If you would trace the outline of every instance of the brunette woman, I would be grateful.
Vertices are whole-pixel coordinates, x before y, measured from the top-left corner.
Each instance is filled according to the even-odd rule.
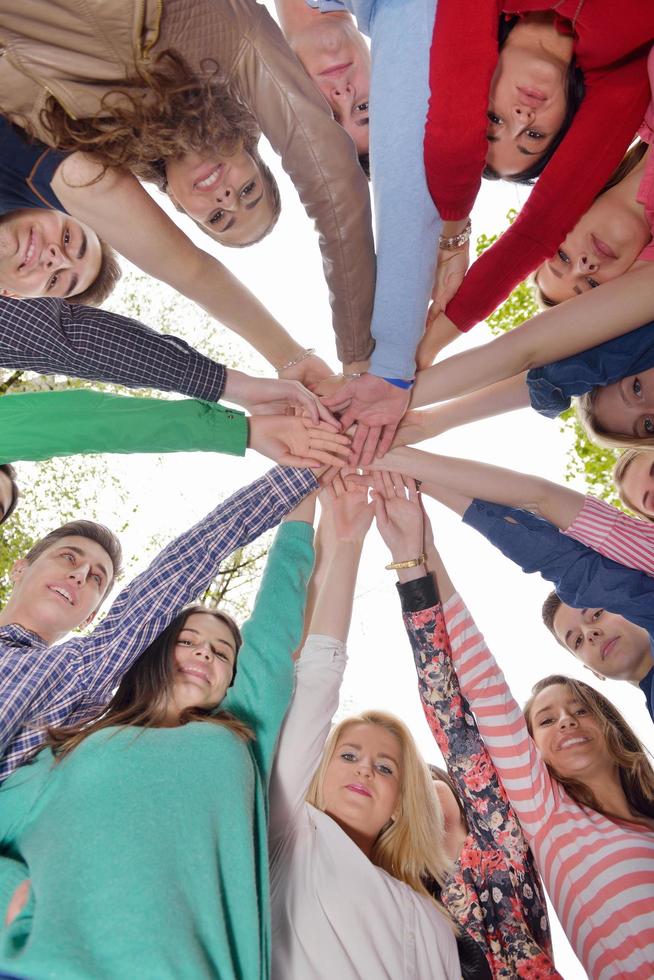
[[[425,161],[431,193],[444,221],[444,247],[437,276],[436,309],[444,312],[433,321],[419,350],[419,366],[427,366],[442,346],[489,314],[539,263],[552,255],[614,171],[642,121],[649,97],[646,57],[654,38],[654,10],[636,0],[618,8],[609,0],[595,0],[591,3],[493,0],[446,0],[438,5],[431,59],[431,101],[425,136]],[[485,165],[490,167],[489,175],[528,181],[543,173],[516,222],[476,261],[463,281],[468,263],[469,218]],[[586,92],[579,107],[581,78]]]
[[[345,641],[348,634],[359,556],[373,514],[364,488],[347,488],[337,479],[324,504],[317,549],[319,554],[307,638],[297,664],[295,693],[283,730],[271,784],[271,861],[274,977],[355,980],[365,977],[391,977],[396,980],[460,977],[453,927],[440,906],[428,895],[423,879],[426,874],[442,883],[449,864],[443,846],[442,817],[426,767],[406,726],[397,718],[384,712],[371,711],[343,720],[329,733],[346,662]]]
[[[203,0],[168,0],[156,6],[122,3],[108,11],[97,5],[83,12],[43,4],[26,15],[9,2],[0,5],[0,36],[5,46],[5,63],[0,68],[1,108],[49,144],[89,154],[114,168],[104,173],[87,158],[74,164],[56,192],[65,210],[88,217],[88,223],[122,254],[203,304],[212,303],[214,315],[249,338],[265,357],[267,348],[279,366],[292,359],[293,345],[278,325],[221,266],[190,245],[123,169],[145,167],[171,190],[173,199],[211,235],[226,244],[249,244],[267,231],[278,209],[267,169],[262,172],[256,147],[260,131],[270,140],[295,184],[308,213],[318,226],[341,360],[351,364],[367,358],[372,348],[369,329],[374,281],[374,259],[368,189],[352,143],[302,69],[265,9],[251,0],[224,0],[220,5]],[[128,229],[115,215],[131,215]]]
[[[137,970],[139,975],[160,978],[259,980],[269,976],[270,936],[269,932],[266,787],[278,733],[292,691],[292,652],[300,638],[306,588],[313,558],[312,531],[313,500],[301,503],[286,519],[273,544],[252,616],[241,632],[228,615],[196,605],[178,615],[125,674],[112,701],[95,720],[49,731],[49,747],[8,779],[0,792],[0,885],[4,901],[25,877],[35,882],[25,908],[0,932],[0,969],[26,976],[46,976],[125,978]],[[66,847],[52,846],[65,837]]]

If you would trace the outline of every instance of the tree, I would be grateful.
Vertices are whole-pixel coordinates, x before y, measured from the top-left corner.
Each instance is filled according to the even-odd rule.
[[[619,455],[619,451],[600,447],[588,439],[572,408],[561,415],[562,424],[561,431],[573,435],[573,445],[568,457],[566,471],[566,480],[571,481],[577,478],[583,478],[589,491],[615,505],[624,509],[615,489],[611,476],[613,467]],[[532,286],[527,279],[516,287],[505,301],[486,321],[493,334],[498,335],[515,327],[541,312]],[[477,238],[476,251],[478,257],[499,238],[499,233],[490,236],[483,234]],[[517,211],[512,208],[506,215],[509,225],[516,219]]]

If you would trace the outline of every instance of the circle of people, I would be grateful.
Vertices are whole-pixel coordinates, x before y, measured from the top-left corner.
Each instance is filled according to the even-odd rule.
[[[654,719],[654,52],[654,5],[632,0],[274,0],[279,24],[255,0],[104,0],[93,3],[0,0],[0,366],[178,393],[180,400],[117,396],[85,388],[0,397],[0,520],[9,523],[20,496],[13,462],[92,452],[257,451],[278,464],[171,543],[119,593],[98,628],[83,634],[121,573],[121,545],[109,529],[81,518],[49,532],[13,565],[10,597],[0,615],[0,975],[12,978],[290,980],[558,977],[544,893],[591,980],[654,977],[654,767],[627,720],[597,688],[562,674],[543,677],[521,709],[437,552],[423,497],[444,502],[525,571],[537,571],[553,585],[542,615],[555,640],[596,675],[640,687]],[[188,238],[142,186],[152,182],[209,237],[227,248],[253,245],[272,231],[282,206],[275,179],[257,149],[262,133],[278,155],[318,233],[341,374],[296,341],[227,267]],[[359,556],[373,520],[388,548],[424,711],[448,771],[426,766],[405,723],[374,709],[331,726],[339,699]],[[588,435],[600,445],[623,448],[613,479],[629,513],[544,479],[411,447],[456,426],[527,406],[554,419],[574,400]],[[115,252],[192,300],[263,355],[278,376],[260,379],[217,363],[179,338],[99,308],[121,276]],[[194,605],[228,555],[279,523],[251,615],[242,629],[225,612]],[[483,178],[534,184],[525,204],[507,231],[470,266],[470,214]],[[489,315],[529,274],[544,311],[488,343],[433,363],[446,345]],[[313,521],[318,492],[321,514],[314,548]]]

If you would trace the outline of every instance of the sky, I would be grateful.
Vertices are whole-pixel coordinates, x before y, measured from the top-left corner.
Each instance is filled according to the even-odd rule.
[[[449,511],[428,500],[436,541],[453,580],[502,667],[517,700],[523,703],[536,679],[553,672],[569,673],[599,687],[618,706],[650,749],[654,749],[654,735],[641,692],[624,683],[598,682],[558,645],[540,621],[540,606],[550,587],[537,576],[527,576]],[[197,243],[214,254],[242,279],[300,343],[316,351],[337,370],[329,306],[316,235],[274,153],[262,141],[262,153],[279,180],[283,204],[282,214],[274,233],[253,249],[225,250],[201,234],[189,220],[173,211],[159,195],[154,196]],[[411,653],[402,623],[393,573],[383,570],[389,557],[373,526],[366,543],[358,577],[349,647],[350,658],[342,690],[339,717],[373,707],[392,711],[407,721],[427,760],[439,762],[439,752],[421,713]],[[135,572],[148,560],[144,546],[155,533],[164,544],[215,506],[217,501],[267,470],[267,461],[248,451],[245,460],[216,454],[178,454],[160,458],[141,456],[111,459],[111,466],[129,490],[129,507],[137,511],[122,539]],[[529,409],[462,428],[422,444],[419,448],[491,462],[563,482],[568,444],[559,423],[546,420]],[[494,233],[505,226],[505,213],[525,200],[526,189],[494,182],[484,185],[473,214],[473,235]],[[585,975],[552,915],[558,965],[566,980],[581,980]],[[236,338],[230,344],[234,366],[263,375],[271,373],[264,361]],[[446,355],[491,340],[490,330],[482,323],[446,351]],[[98,518],[116,526],[115,501],[102,499]],[[193,341],[193,313],[175,326],[175,332]],[[167,289],[153,281],[145,288],[165,297]],[[215,328],[221,343],[229,335],[218,323]]]

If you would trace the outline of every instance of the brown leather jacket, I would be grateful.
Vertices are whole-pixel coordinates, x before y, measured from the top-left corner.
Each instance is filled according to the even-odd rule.
[[[73,118],[96,115],[103,95],[118,88],[129,91],[135,67],[148,64],[160,49],[175,47],[198,70],[204,58],[212,58],[228,84],[252,110],[262,131],[280,157],[318,231],[340,359],[345,362],[368,358],[373,346],[370,329],[374,289],[375,266],[368,187],[351,139],[333,119],[329,106],[311,82],[264,6],[251,0],[0,0],[0,110],[25,116],[36,133],[47,142],[39,116],[49,95],[53,95]]]

